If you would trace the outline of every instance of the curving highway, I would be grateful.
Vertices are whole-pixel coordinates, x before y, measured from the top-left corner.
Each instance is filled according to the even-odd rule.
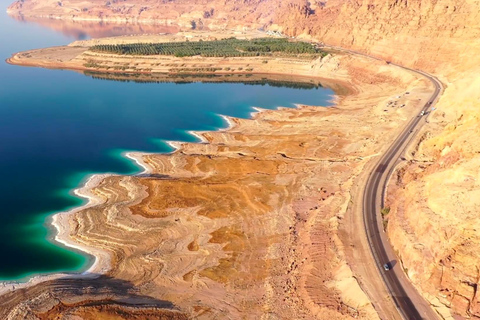
[[[373,168],[367,181],[363,196],[363,220],[369,244],[376,264],[398,310],[404,319],[435,319],[439,317],[424,300],[408,280],[396,259],[394,252],[383,230],[383,223],[380,211],[384,204],[384,195],[388,181],[396,166],[401,160],[406,148],[412,141],[419,130],[425,123],[430,110],[435,104],[442,90],[442,85],[436,78],[423,72],[402,67],[397,66],[422,75],[431,81],[435,87],[435,91],[425,104],[416,117],[412,119]],[[384,264],[388,264],[392,270],[384,270]]]
[[[381,216],[381,210],[384,206],[384,195],[389,179],[397,165],[402,161],[405,150],[425,123],[431,109],[436,103],[444,87],[438,79],[427,73],[388,62],[389,64],[421,75],[431,81],[435,88],[434,92],[414,118],[410,121],[402,132],[393,142],[385,153],[375,165],[370,174],[365,187],[362,200],[363,220],[368,242],[374,258],[375,263],[401,317],[408,320],[427,319],[439,319],[438,315],[417,291],[406,276],[383,230],[383,220]],[[364,56],[376,60],[383,60],[362,53],[335,47],[331,47],[351,54]],[[387,271],[383,269],[386,263],[391,269]]]
[[[438,315],[418,292],[407,278],[393,250],[383,229],[383,220],[381,216],[381,210],[384,206],[384,195],[389,179],[397,165],[402,161],[406,149],[424,124],[427,123],[427,118],[431,109],[436,103],[442,91],[443,87],[440,81],[431,75],[422,71],[409,68],[389,62],[388,64],[419,74],[431,81],[435,88],[434,92],[417,114],[406,126],[399,136],[393,142],[385,153],[375,165],[369,175],[364,191],[362,200],[363,220],[369,246],[374,258],[374,262],[401,317],[408,320],[427,319],[439,319]],[[363,53],[332,46],[324,45],[325,47],[355,55],[363,56],[371,59],[385,61]],[[385,263],[389,266],[390,270],[384,270]]]
[[[427,118],[431,109],[436,103],[442,91],[443,87],[440,81],[431,75],[422,71],[409,68],[390,62],[386,63],[420,75],[426,78],[434,85],[435,89],[433,93],[415,117],[411,119],[399,136],[397,137],[375,165],[369,175],[363,194],[362,203],[363,221],[368,243],[378,270],[381,276],[401,318],[411,320],[432,319],[439,319],[438,315],[418,292],[408,279],[401,267],[384,231],[383,222],[381,215],[381,210],[384,206],[384,196],[389,179],[397,165],[402,161],[406,149],[424,124],[427,123]],[[354,55],[362,56],[374,60],[385,61],[385,60],[359,52],[325,44],[312,43],[319,48],[324,47]],[[385,264],[389,266],[390,270],[383,269]]]

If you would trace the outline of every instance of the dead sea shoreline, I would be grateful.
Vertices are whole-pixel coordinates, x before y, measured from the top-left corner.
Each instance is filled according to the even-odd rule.
[[[175,20],[186,26],[195,20],[196,25],[223,28],[253,28],[256,22],[267,30],[306,39],[313,39],[380,58],[402,66],[425,71],[438,77],[447,87],[435,111],[428,117],[429,124],[416,134],[419,138],[409,151],[408,163],[401,167],[390,182],[386,196],[389,211],[386,233],[399,258],[398,265],[431,303],[445,309],[441,314],[444,319],[480,317],[480,301],[476,287],[480,257],[478,249],[480,221],[477,212],[480,205],[479,188],[479,145],[477,131],[479,126],[478,107],[480,103],[478,53],[480,49],[480,40],[478,36],[480,2],[453,0],[391,3],[383,1],[349,1],[335,0],[325,3],[317,1],[248,1],[239,6],[237,1],[213,1],[208,3],[216,13],[203,16],[205,2],[185,0],[146,4],[138,1],[127,1],[130,5],[138,7],[146,5],[146,10],[119,11],[119,6],[106,7],[103,3],[74,1],[75,7],[57,5],[57,1],[47,1],[41,4],[35,1],[21,0],[10,6],[8,10],[11,15],[27,15],[17,19],[31,21],[27,16],[40,16],[64,19],[60,26],[52,20],[36,20],[44,26],[55,26],[56,30],[77,30],[89,24],[67,21],[73,18],[77,20],[106,17],[111,20],[155,19],[167,22]],[[355,126],[359,133],[362,127],[371,125],[372,134],[352,139],[365,147],[359,156],[373,158],[383,150],[367,145],[372,141],[379,145],[390,138],[389,132],[396,130],[390,117],[384,116],[383,137],[375,136],[385,113],[399,118],[395,123],[400,126],[405,115],[393,110],[385,101],[368,99],[360,91],[355,104],[350,104],[348,97],[343,103],[361,113],[366,108],[374,109],[382,104],[383,109],[364,117],[352,114],[358,125],[347,122],[338,115],[336,120],[345,126],[329,134],[349,134],[348,126]],[[395,319],[387,314],[380,314],[385,298],[380,293],[375,300],[378,282],[373,281],[375,275],[362,265],[361,254],[365,243],[358,234],[360,230],[350,220],[359,220],[357,216],[340,208],[336,210],[340,220],[340,228],[345,228],[342,242],[347,263],[362,286],[382,318]],[[350,192],[353,207],[359,194],[354,190],[362,187],[365,181],[360,174],[353,188],[344,180],[340,180]],[[316,295],[311,295],[310,306],[334,304],[331,300],[321,299]],[[323,269],[321,264],[312,264],[312,274],[321,274],[322,270],[335,270],[335,264],[330,264]],[[320,254],[325,260],[325,252],[307,240],[303,245],[316,247],[308,258]],[[266,304],[263,309],[280,318],[289,317]],[[358,90],[375,91],[358,76]],[[345,319],[330,313],[321,313],[314,316],[324,319]],[[284,154],[302,156],[291,143],[287,149]],[[354,300],[341,299],[353,310],[360,310]],[[351,169],[352,174],[358,174],[358,165],[346,159]],[[343,156],[352,149],[344,149],[343,155],[338,153],[331,159],[345,160]],[[315,137],[305,137],[306,146],[315,145]],[[307,279],[310,286],[319,286],[312,277]],[[335,219],[330,215],[323,215],[319,220]],[[374,163],[368,163],[363,168],[368,172]],[[329,172],[317,171],[318,179]],[[298,286],[291,294],[300,296]],[[341,294],[349,291],[346,282]],[[242,308],[241,304],[233,300],[233,305]],[[337,197],[346,193],[337,189]],[[306,277],[304,268],[299,277]],[[100,33],[90,25],[91,32]],[[385,98],[391,99],[390,93],[385,93]],[[378,70],[365,68],[376,74]],[[179,159],[199,158],[186,156]],[[280,302],[287,310],[288,304]],[[319,135],[325,128],[318,128]],[[324,247],[332,247],[328,241]],[[297,190],[297,195],[306,195]],[[332,170],[326,166],[323,171]]]
[[[47,227],[53,227],[54,232],[51,239],[60,245],[81,252],[89,257],[89,262],[86,270],[77,272],[42,274],[24,278],[19,281],[15,280],[5,282],[6,284],[15,283],[18,288],[61,277],[95,277],[106,273],[111,267],[109,254],[102,250],[80,244],[73,241],[69,238],[70,227],[68,221],[69,217],[77,212],[101,204],[102,200],[94,195],[90,191],[98,186],[106,178],[117,174],[92,174],[86,177],[81,186],[72,190],[76,196],[86,200],[85,204],[71,209],[65,212],[56,213],[47,218]],[[270,78],[275,77],[281,81],[282,77],[291,76],[299,82],[317,80],[321,80],[332,83],[330,79],[320,76],[310,75],[306,77],[302,74],[287,74],[279,72],[258,72],[224,72],[204,73],[194,76],[206,76],[213,74],[220,76],[231,75],[252,75]],[[50,69],[60,69],[84,72],[89,71],[97,71],[91,68],[72,65],[67,66],[51,62],[44,66],[40,64],[23,60],[15,60],[15,56],[38,50],[28,50],[28,51],[16,53],[4,61],[8,64],[31,67],[42,67]],[[152,170],[141,158],[149,154],[143,152],[126,152],[122,155],[134,162],[143,170],[135,174],[141,175],[150,174]],[[218,131],[227,131],[232,129],[235,125],[231,118],[223,115],[217,115],[226,121],[227,127],[218,129]],[[132,74],[151,75],[151,72],[134,71],[130,72],[110,70],[105,74]],[[191,135],[199,139],[199,143],[209,143],[201,134],[207,131],[186,131]],[[179,150],[184,142],[180,141],[166,141],[173,149],[172,154]],[[353,91],[352,87],[340,80],[335,80],[334,82],[347,89],[341,95],[348,94]],[[255,111],[251,112],[250,116],[253,120],[257,114],[266,110],[258,107],[252,107]],[[335,94],[332,98],[332,107],[339,99]],[[47,49],[62,50],[69,47],[60,46]],[[267,57],[251,58],[251,60],[263,59]],[[250,58],[241,59],[249,62]],[[167,73],[159,73],[168,76]]]
[[[290,309],[285,315],[319,313],[317,304],[311,302],[317,294],[331,304],[342,306],[341,314],[361,312],[363,318],[375,319],[372,304],[361,290],[345,259],[336,230],[345,212],[349,197],[348,189],[360,169],[378,152],[385,135],[394,136],[405,120],[416,112],[414,98],[422,97],[428,86],[415,76],[384,64],[346,55],[338,55],[304,67],[302,75],[308,70],[320,78],[330,78],[350,85],[349,94],[335,97],[333,107],[324,109],[299,106],[295,109],[269,110],[253,113],[251,120],[228,118],[228,129],[193,133],[201,143],[169,142],[176,150],[168,155],[133,153],[124,154],[149,173],[177,174],[171,181],[119,176],[105,176],[106,185],[91,186],[106,197],[112,192],[126,208],[119,208],[113,203],[103,205],[84,216],[80,209],[69,215],[77,229],[73,235],[67,229],[62,236],[96,246],[101,239],[97,235],[108,235],[101,222],[87,220],[97,216],[107,221],[121,216],[121,226],[126,229],[125,238],[140,223],[136,237],[142,241],[164,236],[161,228],[154,234],[146,232],[164,220],[149,211],[158,212],[152,202],[166,193],[151,188],[162,183],[183,185],[182,179],[186,180],[186,186],[197,189],[201,198],[215,197],[216,186],[234,184],[226,189],[236,195],[235,183],[239,178],[236,168],[244,170],[255,179],[244,187],[246,194],[240,198],[250,210],[263,212],[265,205],[272,206],[273,210],[262,213],[269,218],[259,226],[249,229],[249,225],[260,218],[250,219],[248,214],[240,225],[249,232],[244,239],[247,243],[240,247],[254,248],[237,254],[247,254],[242,268],[252,267],[248,254],[260,254],[260,261],[274,259],[272,275],[260,281],[256,292],[266,292],[269,308],[282,305],[274,302],[292,289],[304,300],[304,304],[289,303]],[[249,298],[241,294],[243,285],[231,287],[228,282],[222,287],[224,270],[226,252],[215,244],[221,232],[237,234],[234,221],[245,215],[244,209],[236,213],[237,202],[228,207],[233,216],[224,221],[213,216],[208,218],[193,213],[199,210],[188,196],[171,190],[172,202],[165,220],[167,224],[178,220],[179,229],[170,224],[172,235],[139,253],[127,246],[123,248],[119,237],[106,250],[112,251],[118,243],[122,255],[116,254],[107,272],[108,276],[130,280],[141,288],[142,293],[164,300],[172,301],[186,312],[193,312],[196,300],[188,301],[169,294],[193,283],[189,290],[199,299],[203,299],[202,289],[217,288],[213,294],[226,297],[222,304],[233,314],[242,314],[235,306],[234,297]],[[169,250],[157,257],[152,254],[173,241],[182,260],[188,261],[198,255],[198,262],[208,262],[192,272],[183,271],[184,266],[170,267]],[[383,110],[388,99],[406,91],[412,92],[404,98],[409,105],[404,109],[392,109],[389,114]],[[307,254],[307,250],[320,250],[316,247],[329,248],[317,258]],[[175,238],[190,228],[194,228],[186,234],[201,234],[189,244],[191,237]],[[261,235],[270,232],[271,239],[283,239],[262,245]],[[211,196],[206,179],[213,176]],[[180,274],[169,278],[172,269],[178,268]],[[256,198],[264,192],[267,196],[264,203]],[[285,199],[269,198],[277,194],[284,194]],[[288,278],[287,286],[275,279]],[[334,267],[327,267],[324,261],[335,262]],[[180,255],[185,246],[190,252],[184,256]],[[320,276],[315,270],[331,270]],[[251,310],[252,314],[262,309],[260,305]],[[229,289],[232,294],[225,296],[221,291]],[[224,314],[221,309],[213,309],[217,315]],[[110,207],[116,210],[112,217],[108,211]],[[186,208],[182,209],[182,197],[185,197]],[[268,248],[268,253],[263,253],[257,248]],[[300,212],[302,219],[295,218],[295,212]],[[211,304],[206,300],[202,300],[206,308]],[[265,164],[257,169],[259,159]],[[208,261],[201,255],[208,251]],[[318,280],[310,279],[312,271]],[[220,167],[229,161],[232,166]],[[255,192],[259,184],[265,187]],[[246,287],[258,283],[252,280]],[[145,270],[152,261],[152,269]],[[205,170],[207,163],[213,167]],[[269,170],[263,175],[258,171]],[[99,229],[92,233],[89,228]],[[328,313],[329,308],[320,308]],[[313,280],[316,284],[308,285]]]
[[[99,186],[105,178],[122,175],[113,173],[96,173],[85,176],[79,186],[72,189],[73,195],[86,201],[84,204],[70,209],[66,211],[54,213],[46,217],[45,227],[53,233],[49,235],[50,240],[59,246],[72,249],[80,254],[88,256],[88,263],[81,270],[68,272],[55,272],[43,274],[41,273],[15,280],[5,280],[0,282],[0,296],[10,291],[27,288],[38,284],[47,281],[66,278],[73,279],[95,279],[107,273],[111,268],[110,253],[94,247],[81,244],[72,240],[70,236],[70,231],[69,218],[76,213],[85,209],[93,207],[102,203],[102,199],[91,193],[91,190]],[[173,154],[181,149],[185,141],[165,141],[173,150],[169,152],[156,152],[126,151],[121,154],[124,158],[129,159],[139,167],[140,171],[131,175],[148,175],[152,173],[152,169],[143,159],[144,156],[159,154]],[[184,131],[199,140],[195,143],[208,144],[208,142],[202,134],[212,132],[223,132],[231,130],[235,128],[235,117],[218,114],[215,115],[223,119],[227,125],[214,131],[202,131],[188,130]],[[249,119],[254,119],[261,113],[270,110],[280,110],[286,107],[278,107],[274,109],[266,109],[252,106],[253,111],[250,114]],[[319,108],[326,107],[333,107],[338,100],[338,95],[333,95],[329,105],[323,106],[314,106]],[[301,108],[303,105],[295,105],[296,108]]]

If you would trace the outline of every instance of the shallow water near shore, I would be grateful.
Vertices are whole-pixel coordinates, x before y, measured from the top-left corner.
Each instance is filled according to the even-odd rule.
[[[77,39],[49,29],[11,19],[3,11],[0,15],[0,98],[0,174],[2,178],[0,186],[1,217],[0,232],[0,280],[22,280],[31,275],[64,271],[80,271],[88,265],[88,257],[61,247],[47,240],[51,235],[44,223],[49,215],[83,204],[83,200],[73,196],[72,190],[80,185],[88,174],[110,172],[130,175],[139,172],[138,166],[123,156],[124,151],[171,152],[170,147],[163,141],[197,141],[187,130],[216,130],[228,125],[219,114],[246,118],[253,111],[252,107],[273,108],[278,106],[293,107],[295,103],[315,105],[328,105],[333,93],[330,89],[318,88],[308,90],[265,85],[247,85],[240,83],[143,83],[108,81],[85,76],[76,72],[12,66],[2,62],[13,53],[27,49],[67,44]],[[1,0],[0,4],[6,9],[8,2]]]

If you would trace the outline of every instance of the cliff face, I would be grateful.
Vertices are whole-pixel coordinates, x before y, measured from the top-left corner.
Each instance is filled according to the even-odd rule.
[[[479,2],[469,1],[446,0],[434,1],[400,1],[350,1],[330,0],[321,4],[303,7],[298,4],[289,8],[295,7],[297,13],[293,15],[285,14],[279,14],[276,22],[287,34],[304,34],[328,43],[364,52],[406,65],[430,71],[444,72],[454,66],[463,65],[463,70],[472,65],[464,65],[465,61],[457,61],[462,57],[468,57],[470,53],[478,52],[479,16]]]
[[[389,191],[388,204],[391,208],[388,220],[388,230],[392,243],[396,248],[409,277],[432,303],[443,303],[462,316],[474,315],[480,317],[477,291],[480,275],[480,256],[477,248],[480,243],[480,220],[478,212],[480,205],[479,167],[480,163],[479,124],[480,86],[478,56],[480,52],[480,2],[472,0],[371,0],[345,1],[337,0],[317,1],[291,0],[282,1],[270,0],[241,1],[237,0],[211,1],[189,0],[136,2],[132,0],[122,1],[48,1],[22,0],[14,3],[9,9],[10,14],[76,19],[87,18],[110,20],[157,22],[168,24],[174,21],[187,26],[226,27],[265,27],[300,37],[317,39],[331,45],[336,45],[366,53],[410,67],[424,70],[435,74],[448,86],[435,111],[430,116],[430,124],[425,128],[418,145],[411,150],[412,160],[400,170]]]

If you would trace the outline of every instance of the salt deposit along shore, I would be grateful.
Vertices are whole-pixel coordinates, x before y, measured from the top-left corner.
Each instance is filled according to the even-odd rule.
[[[87,251],[97,256],[99,274],[95,282],[68,277],[37,283],[23,290],[5,293],[2,298],[0,315],[9,319],[24,316],[46,318],[58,314],[101,317],[123,312],[133,317],[167,314],[173,318],[262,318],[266,313],[282,318],[353,318],[372,319],[394,315],[394,306],[374,309],[387,292],[364,292],[359,284],[362,280],[361,263],[347,246],[353,239],[339,231],[352,221],[353,210],[351,188],[363,182],[358,180],[359,174],[381,154],[428,97],[433,89],[428,81],[420,76],[379,61],[339,53],[311,61],[302,59],[286,61],[275,59],[265,64],[255,59],[238,59],[208,60],[197,58],[183,58],[184,64],[220,64],[237,69],[248,64],[261,74],[277,73],[337,81],[344,89],[330,109],[299,105],[297,109],[262,110],[249,119],[228,118],[229,129],[220,131],[195,133],[202,143],[175,143],[177,150],[170,154],[152,154],[130,153],[126,155],[148,170],[148,175],[127,176],[111,175],[99,177],[86,194],[98,200],[65,216],[60,226],[62,239],[72,245],[95,248]],[[10,63],[67,69],[83,63],[88,46],[73,46],[28,51],[14,55]],[[112,61],[129,57],[108,57]],[[167,57],[168,64],[175,63]]]

